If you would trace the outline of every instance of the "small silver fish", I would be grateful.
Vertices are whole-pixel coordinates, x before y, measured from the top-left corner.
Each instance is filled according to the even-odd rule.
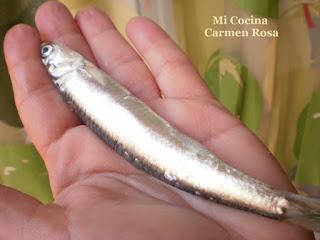
[[[138,168],[173,186],[203,198],[278,220],[285,220],[296,223],[314,231],[320,231],[320,200],[303,197],[295,194],[279,191],[259,181],[226,164],[195,140],[182,133],[171,125],[104,72],[88,61],[78,53],[64,46],[54,43],[44,43],[41,48],[41,54],[42,60],[60,93],[66,101],[82,119],[84,123],[98,135],[104,142],[108,144],[119,154]]]

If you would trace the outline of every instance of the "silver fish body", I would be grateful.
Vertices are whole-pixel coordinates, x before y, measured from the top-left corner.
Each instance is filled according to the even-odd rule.
[[[61,45],[53,43],[45,43],[41,50],[42,59],[59,91],[63,97],[72,107],[88,127],[92,129],[102,140],[108,144],[123,157],[136,167],[173,186],[201,197],[233,207],[277,219],[283,219],[290,206],[290,201],[285,193],[278,191],[230,166],[220,160],[203,146],[173,127],[166,121],[109,76],[77,53]]]

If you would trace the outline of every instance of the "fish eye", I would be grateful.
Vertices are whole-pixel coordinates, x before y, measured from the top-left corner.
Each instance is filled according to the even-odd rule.
[[[41,49],[41,53],[42,57],[46,57],[50,55],[53,49],[54,48],[50,45],[44,45]]]

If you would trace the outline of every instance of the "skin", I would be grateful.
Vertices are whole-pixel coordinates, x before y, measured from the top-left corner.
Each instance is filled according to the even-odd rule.
[[[59,96],[41,62],[39,54],[40,42],[49,40],[63,43],[87,57],[140,98],[180,130],[198,140],[227,163],[279,189],[293,191],[292,187],[276,161],[257,137],[246,128],[217,102],[205,86],[199,74],[174,42],[155,24],[141,17],[137,17],[128,22],[127,35],[138,54],[119,33],[106,15],[91,7],[78,13],[75,20],[65,6],[55,1],[48,1],[37,10],[36,21],[39,32],[27,25],[18,25],[12,28],[5,37],[4,50],[14,90],[16,105],[27,132],[43,158],[47,167],[55,199],[54,204],[44,205],[30,197],[5,187],[0,187],[0,239],[77,239],[140,239],[211,239],[244,239],[248,240],[265,239],[276,239],[305,240],[314,239],[312,234],[296,226],[247,213],[203,200],[165,185],[135,169],[103,143],[73,114]]]

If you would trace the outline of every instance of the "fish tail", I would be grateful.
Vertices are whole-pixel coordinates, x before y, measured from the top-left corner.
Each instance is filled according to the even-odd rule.
[[[320,232],[320,199],[302,196],[295,194],[286,194],[285,198],[289,201],[289,206],[286,210],[284,214],[284,220],[291,222],[304,227],[315,232]]]

